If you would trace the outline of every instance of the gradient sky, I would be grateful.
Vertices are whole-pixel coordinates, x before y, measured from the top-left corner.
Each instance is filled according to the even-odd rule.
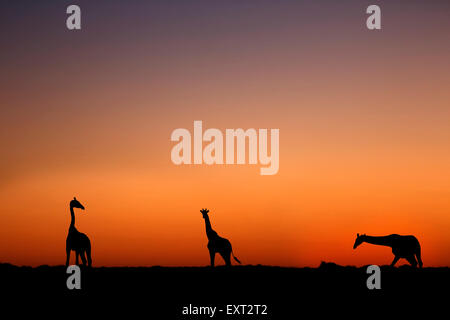
[[[317,266],[322,260],[348,265],[389,264],[393,257],[389,248],[363,245],[356,250],[351,249],[357,232],[371,235],[414,234],[421,240],[424,266],[450,266],[450,4],[445,1],[108,1],[76,1],[82,9],[82,30],[74,32],[65,28],[65,8],[74,1],[7,1],[1,3],[0,100],[0,261],[22,265],[61,264],[65,263],[65,241],[70,221],[69,202],[75,195],[87,210],[77,214],[76,227],[92,239],[94,266],[153,265],[207,265],[209,261],[203,220],[199,208],[208,207],[213,227],[222,236],[231,240],[235,254],[245,264],[264,264],[288,266]],[[170,159],[170,133],[177,128],[193,129],[193,120],[202,120],[204,128],[280,128],[280,170],[276,176],[260,176],[258,166],[175,166]],[[376,2],[382,9],[382,31],[369,31],[365,26],[365,7]]]

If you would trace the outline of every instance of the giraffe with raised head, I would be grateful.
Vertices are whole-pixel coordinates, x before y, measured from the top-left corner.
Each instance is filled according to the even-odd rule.
[[[421,258],[421,249],[420,244],[418,240],[415,236],[411,235],[403,235],[393,234],[386,236],[368,236],[364,234],[362,235],[357,234],[353,249],[356,249],[361,243],[366,242],[371,244],[391,247],[394,258],[390,266],[394,266],[401,257],[405,259],[412,265],[410,266],[416,267],[418,263],[421,269],[423,265]]]
[[[227,266],[231,266],[231,256],[240,264],[241,262],[234,256],[232,248],[230,241],[226,239],[221,237],[212,229],[209,217],[208,215],[209,211],[208,209],[203,209],[199,211],[201,212],[205,221],[206,233],[208,239],[208,243],[207,247],[209,251],[211,267],[214,267],[215,258],[215,254],[218,253],[222,256]]]
[[[85,234],[78,231],[75,227],[75,219],[74,208],[78,208],[84,211],[84,207],[74,196],[74,199],[70,201],[70,205],[71,221],[69,228],[68,235],[66,241],[66,266],[69,266],[70,254],[71,251],[75,251],[76,255],[76,264],[79,265],[79,256],[81,256],[82,261],[83,265],[86,265],[86,256],[88,266],[90,267],[92,263],[91,254],[91,244],[89,238]]]

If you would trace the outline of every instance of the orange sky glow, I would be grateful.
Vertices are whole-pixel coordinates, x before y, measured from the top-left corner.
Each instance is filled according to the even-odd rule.
[[[26,21],[16,20],[12,24],[7,56],[1,63],[9,79],[1,79],[0,140],[0,262],[28,265],[56,265],[65,263],[65,240],[70,222],[69,201],[75,196],[87,209],[83,212],[76,211],[76,228],[91,237],[93,266],[207,265],[209,261],[205,230],[200,208],[208,207],[213,228],[232,243],[235,255],[245,264],[293,266],[318,266],[322,260],[345,265],[389,264],[393,257],[389,248],[365,244],[353,251],[356,232],[370,235],[413,234],[421,241],[424,266],[450,266],[450,59],[448,3],[420,10],[412,4],[408,11],[396,4],[387,5],[383,31],[371,33],[361,21],[364,4],[354,4],[346,11],[312,5],[295,10],[295,4],[251,6],[234,4],[217,9],[213,5],[181,11],[165,6],[154,9],[163,17],[146,24],[145,8],[102,10],[86,2],[86,9],[95,19],[76,35],[58,27],[57,13],[49,13],[42,30],[22,29]],[[280,169],[275,176],[260,176],[259,165],[175,165],[170,161],[171,132],[178,127],[193,130],[193,120],[202,120],[204,128],[269,128],[280,128]],[[20,45],[13,41],[13,34],[24,38]],[[410,19],[422,21],[416,25],[404,24]],[[322,12],[316,21],[307,17]]]

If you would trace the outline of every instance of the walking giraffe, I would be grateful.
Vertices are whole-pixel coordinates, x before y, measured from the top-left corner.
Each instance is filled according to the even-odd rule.
[[[391,266],[394,266],[400,258],[404,258],[414,267],[416,267],[418,262],[420,269],[423,265],[421,258],[421,249],[420,244],[416,237],[412,235],[404,235],[393,234],[386,236],[368,236],[364,234],[360,235],[358,233],[353,247],[355,250],[361,243],[366,242],[372,244],[386,246],[391,247],[394,255],[394,259],[391,264]]]

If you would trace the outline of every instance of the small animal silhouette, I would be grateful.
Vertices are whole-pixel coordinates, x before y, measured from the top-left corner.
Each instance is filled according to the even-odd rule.
[[[70,257],[70,250],[75,251],[76,255],[76,264],[79,265],[79,257],[80,255],[84,266],[86,264],[86,255],[89,268],[92,264],[91,253],[91,244],[89,238],[85,234],[78,231],[75,227],[75,217],[73,208],[78,208],[84,211],[84,207],[74,196],[74,199],[70,201],[70,205],[71,221],[66,242],[66,266],[68,266]]]
[[[215,255],[217,252],[221,255],[225,262],[227,266],[231,266],[231,254],[235,260],[240,264],[241,262],[235,257],[233,253],[232,248],[230,241],[226,239],[221,237],[212,229],[210,221],[208,214],[209,210],[207,209],[203,209],[199,211],[201,212],[205,221],[206,233],[209,241],[207,246],[209,251],[210,257],[211,267],[214,267]]]
[[[372,244],[386,246],[391,247],[394,258],[390,266],[394,266],[400,258],[404,258],[412,265],[410,266],[416,267],[418,263],[421,269],[423,265],[421,258],[421,249],[420,244],[416,237],[412,235],[403,235],[393,234],[386,236],[368,236],[364,234],[362,235],[357,234],[353,249],[356,249],[361,243],[366,242]]]

